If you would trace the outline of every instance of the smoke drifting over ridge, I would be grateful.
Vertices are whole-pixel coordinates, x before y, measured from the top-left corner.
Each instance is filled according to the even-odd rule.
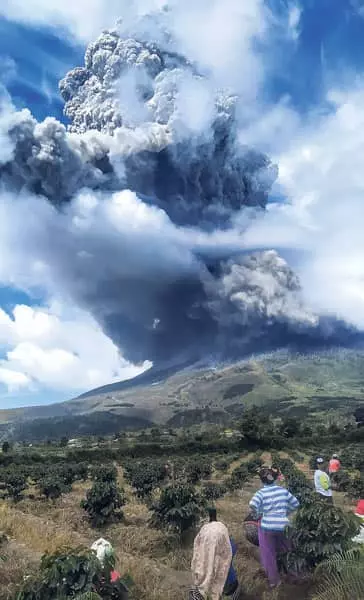
[[[334,340],[342,334],[303,305],[299,282],[289,266],[275,251],[244,253],[244,231],[249,221],[263,211],[278,170],[266,156],[240,145],[237,138],[237,109],[240,97],[216,88],[213,77],[181,55],[174,39],[152,19],[153,28],[145,20],[132,32],[105,31],[86,51],[85,66],[74,69],[59,84],[69,122],[68,129],[51,117],[38,124],[27,110],[16,112],[5,105],[0,121],[0,140],[6,140],[0,152],[0,178],[4,190],[0,216],[4,235],[10,247],[20,246],[33,259],[28,269],[39,285],[62,289],[79,305],[91,312],[128,359],[134,362],[149,360],[156,362],[192,360],[208,354],[234,357],[253,351],[280,347],[290,343],[312,344],[323,337]],[[158,45],[142,33],[155,32]]]

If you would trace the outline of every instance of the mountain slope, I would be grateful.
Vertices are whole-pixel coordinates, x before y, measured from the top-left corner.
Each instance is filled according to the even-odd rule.
[[[206,421],[227,422],[241,414],[245,407],[255,405],[260,406],[262,410],[288,416],[300,416],[334,409],[342,413],[347,413],[364,404],[364,352],[353,350],[338,350],[308,355],[295,355],[284,353],[276,353],[217,368],[186,368],[176,373],[171,370],[157,372],[152,370],[133,380],[99,388],[68,402],[42,407],[0,411],[0,435],[10,434],[16,438],[32,437],[32,430],[37,438],[55,436],[67,424],[70,435],[115,432],[127,427],[139,428],[154,424],[170,426],[184,426]]]

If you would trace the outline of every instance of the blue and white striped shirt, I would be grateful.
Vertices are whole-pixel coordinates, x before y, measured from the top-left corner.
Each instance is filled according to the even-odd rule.
[[[288,514],[296,510],[299,506],[299,501],[286,489],[278,485],[274,484],[272,485],[266,485],[256,493],[250,502],[250,507],[256,511],[259,516],[262,516],[261,525],[262,529],[270,531],[283,531],[289,522]]]

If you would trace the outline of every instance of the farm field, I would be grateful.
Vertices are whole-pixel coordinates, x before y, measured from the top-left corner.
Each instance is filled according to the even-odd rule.
[[[92,484],[91,480],[72,482],[72,488],[53,499],[39,493],[39,487],[30,476],[27,481],[27,487],[16,502],[7,497],[0,501],[0,531],[2,540],[0,550],[0,600],[12,600],[16,598],[27,576],[36,572],[43,554],[52,553],[64,547],[70,552],[81,547],[89,548],[100,535],[110,541],[116,552],[118,570],[134,581],[130,587],[132,600],[181,600],[187,598],[187,590],[191,582],[190,567],[194,534],[206,516],[206,506],[215,503],[219,517],[227,526],[238,546],[235,564],[242,587],[242,599],[254,600],[273,598],[260,566],[258,549],[245,539],[242,523],[248,512],[249,500],[261,484],[256,474],[257,465],[280,461],[292,461],[293,468],[311,481],[310,454],[301,454],[296,451],[251,452],[245,451],[235,455],[179,458],[168,463],[172,470],[168,479],[147,489],[146,482],[148,478],[140,470],[141,461],[129,461],[116,467],[117,485],[123,489],[123,519],[96,529],[92,526],[81,503]],[[207,501],[201,511],[201,519],[185,532],[182,537],[175,531],[153,527],[151,523],[152,509],[160,495],[160,488],[177,485],[176,480],[184,469],[187,480],[182,485],[191,488]],[[307,600],[315,597],[315,579],[311,575],[298,584],[285,579],[283,585],[272,595],[278,600],[292,599]],[[342,492],[335,492],[335,505],[343,509],[344,513],[350,515],[353,511],[355,499]],[[141,462],[153,470],[157,463],[153,458]],[[110,466],[100,468],[107,472]],[[138,484],[138,477],[145,480]],[[199,471],[195,465],[203,466]],[[219,496],[216,500],[210,496]]]

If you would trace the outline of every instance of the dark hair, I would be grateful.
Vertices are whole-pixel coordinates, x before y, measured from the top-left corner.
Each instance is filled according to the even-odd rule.
[[[266,467],[263,467],[259,472],[259,476],[262,482],[263,483],[267,485],[271,485],[275,482],[279,475],[279,474],[278,470]]]
[[[216,508],[212,507],[208,508],[209,521],[212,522],[217,521],[217,512]]]

